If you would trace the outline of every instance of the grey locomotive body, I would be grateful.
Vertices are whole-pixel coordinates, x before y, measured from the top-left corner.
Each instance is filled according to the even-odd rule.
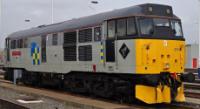
[[[153,64],[149,65],[145,60],[147,55],[140,60],[137,59],[149,50],[147,46],[149,42],[162,44],[160,47],[166,49],[166,43],[173,43],[173,39],[178,41],[177,47],[184,44],[184,39],[180,31],[179,32],[181,37],[164,37],[163,34],[166,36],[176,36],[176,34],[172,34],[172,29],[176,28],[163,23],[172,23],[181,30],[180,19],[174,15],[171,6],[151,4],[144,4],[142,5],[134,6],[122,9],[112,11],[91,16],[84,17],[50,25],[42,25],[38,27],[22,31],[16,32],[6,38],[6,47],[5,52],[6,56],[4,69],[6,70],[5,78],[9,80],[13,80],[13,72],[19,69],[22,73],[21,81],[26,84],[37,85],[44,85],[57,86],[74,92],[89,93],[104,97],[113,97],[117,99],[130,101],[136,98],[142,101],[150,104],[155,103],[167,102],[168,103],[172,101],[170,99],[166,100],[147,100],[140,94],[141,88],[143,89],[148,88],[145,86],[151,86],[151,90],[160,83],[160,77],[170,75],[170,69],[168,69],[160,76],[162,71],[159,63],[157,64],[159,69],[156,69]],[[158,25],[153,32],[149,27],[153,27],[156,22],[160,22],[162,26]],[[142,43],[143,48],[141,48],[144,52],[136,52]],[[173,71],[181,71],[182,67],[178,68],[173,68]],[[178,87],[172,87],[175,93]],[[142,84],[142,87],[136,87],[134,86]],[[156,49],[157,49],[156,45],[152,44]],[[176,95],[171,97],[175,99]],[[151,50],[150,57],[153,53]],[[143,59],[144,63],[140,64]],[[152,94],[153,97],[158,95]],[[180,101],[184,101],[183,97]],[[181,88],[180,84],[177,85]],[[147,37],[148,35],[153,37]],[[163,44],[163,39],[165,43]]]

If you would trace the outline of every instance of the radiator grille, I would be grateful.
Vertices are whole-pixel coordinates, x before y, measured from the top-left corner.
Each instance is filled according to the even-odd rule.
[[[79,46],[79,61],[92,61],[92,46],[91,45],[88,45],[84,46]]]
[[[64,44],[67,44],[76,43],[76,39],[77,41],[76,36],[76,32],[67,32],[69,33],[64,33]]]
[[[68,47],[64,47],[64,61],[76,61],[76,46],[66,46]]]
[[[76,50],[77,46],[76,44],[77,40],[76,42],[77,38],[76,37],[76,32],[67,32],[69,33],[64,33],[64,42],[63,46],[64,52],[64,61],[76,61],[77,54]]]
[[[88,42],[92,41],[92,29],[83,29],[85,30],[80,30],[79,33],[79,42]]]

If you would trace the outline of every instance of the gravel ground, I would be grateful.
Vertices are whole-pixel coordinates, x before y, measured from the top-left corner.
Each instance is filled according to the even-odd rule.
[[[11,85],[13,84],[1,83],[0,81],[0,99],[1,99],[17,104],[24,106],[30,109],[97,109],[93,106],[88,106],[93,104],[98,105],[104,106],[102,107],[108,107],[105,109],[112,109],[109,107],[115,107],[115,106],[116,105],[112,105],[108,103],[102,102],[96,102],[98,101],[87,99],[86,101],[86,98],[77,97],[65,94],[58,94],[56,93],[43,90],[41,91],[33,88],[29,88],[21,86]],[[199,99],[187,98],[186,98],[188,103],[191,105],[195,105],[191,107],[199,108],[200,99],[199,101]],[[40,103],[34,103],[24,104],[16,101],[20,99],[29,100],[40,100],[44,101]],[[134,109],[139,106],[130,106],[132,107],[126,106],[116,106],[116,107],[124,107],[122,108],[117,108],[120,109],[127,109],[133,107],[135,107],[132,109]],[[168,107],[165,108],[163,107],[159,108],[155,108],[156,109],[168,109]],[[175,109],[179,109],[179,107],[177,108],[172,106],[172,107],[169,108]],[[85,105],[83,102],[84,102],[91,103],[86,105]],[[26,90],[29,92],[24,91],[22,90]],[[152,106],[151,109],[154,109]],[[102,109],[103,108],[98,108],[98,109]],[[185,108],[183,109],[187,109],[189,108]],[[53,95],[53,98],[49,98],[52,97]],[[142,107],[138,108],[141,109]],[[58,98],[60,99],[55,99]],[[197,105],[198,107],[195,106]],[[187,106],[190,107],[192,106]],[[148,108],[150,107],[145,107]]]
[[[36,105],[41,109],[47,109],[45,108],[52,109],[56,109],[55,106],[59,106],[61,107],[57,109],[61,109],[63,108],[67,109],[129,109],[127,108],[131,106],[114,103],[112,103],[95,99],[88,98],[86,97],[76,96],[66,93],[62,93],[48,90],[42,89],[33,88],[19,85],[15,85],[8,83],[5,81],[0,81],[0,93],[8,93],[7,96],[9,96],[5,98],[10,98],[16,102],[16,100],[20,97],[24,97],[28,96],[34,98],[34,97],[40,100],[43,100],[44,102],[45,103],[40,103]],[[10,97],[11,96],[9,93],[15,93],[15,97]],[[47,106],[49,105],[54,108],[44,107]],[[31,107],[35,105],[36,104],[31,104],[30,103]],[[2,92],[1,91],[2,89],[7,90]],[[134,109],[135,108],[139,106],[134,105]],[[49,101],[55,101],[52,103]],[[0,98],[1,99],[2,94],[1,96],[0,94]],[[32,94],[31,95],[31,96],[28,95]],[[45,105],[45,106],[42,105],[46,104]],[[8,92],[9,91],[11,92]],[[53,107],[52,105],[53,104]],[[62,106],[63,104],[63,107]]]
[[[0,99],[3,99],[14,103],[19,104],[23,106],[27,107],[31,109],[81,109],[83,108],[88,109],[88,107],[82,107],[74,103],[68,103],[61,101],[59,101],[52,99],[39,96],[24,94],[26,93],[21,93],[16,91],[10,90],[9,89],[0,87]],[[40,100],[44,101],[40,103],[34,103],[24,104],[17,101],[18,100],[20,99],[27,99],[36,100]]]

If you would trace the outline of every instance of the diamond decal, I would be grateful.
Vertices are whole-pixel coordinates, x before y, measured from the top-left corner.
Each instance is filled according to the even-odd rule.
[[[129,53],[130,51],[126,44],[124,42],[119,51],[123,58],[125,59]]]

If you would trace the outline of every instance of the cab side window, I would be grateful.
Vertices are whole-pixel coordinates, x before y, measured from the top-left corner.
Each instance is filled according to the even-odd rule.
[[[136,35],[137,33],[136,25],[135,18],[128,18],[127,21],[127,33],[128,37],[130,35]]]
[[[114,38],[115,34],[115,27],[116,23],[115,25],[115,20],[111,20],[113,21],[108,21],[108,38]]]
[[[102,39],[101,34],[102,30],[101,32],[101,27],[97,27],[95,28],[94,29],[94,41],[101,41],[101,37]]]
[[[117,37],[117,40],[126,39],[132,38],[136,36],[138,33],[136,22],[136,21],[135,17],[128,17],[130,18],[125,18],[114,20],[108,21],[108,27],[107,25],[108,31],[108,39],[112,38]],[[142,32],[147,33],[145,32],[149,30],[142,29]],[[146,25],[144,24],[147,22],[142,22],[142,26],[141,24],[142,27]]]
[[[118,37],[122,37],[126,36],[126,19],[120,19],[118,20],[117,21],[117,35]]]

